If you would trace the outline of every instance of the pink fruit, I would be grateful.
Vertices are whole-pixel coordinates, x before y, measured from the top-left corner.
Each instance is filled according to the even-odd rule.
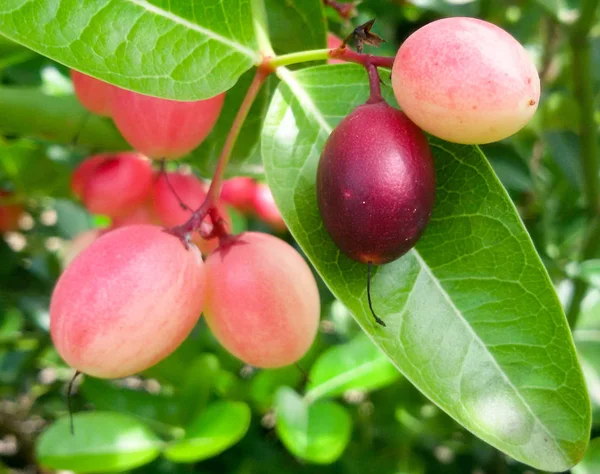
[[[455,17],[432,22],[413,33],[401,46],[395,59],[392,74],[392,85],[397,100],[404,113],[423,130],[448,141],[467,144],[483,144],[503,139],[517,132],[530,120],[536,110],[540,95],[540,80],[535,66],[525,50],[510,34],[495,25],[478,19]]]
[[[71,179],[71,189],[74,195],[80,199],[83,197],[84,185],[90,175],[92,175],[97,166],[105,160],[109,155],[105,154],[90,156],[80,163],[73,173]]]
[[[0,233],[15,231],[19,229],[19,220],[24,211],[23,205],[17,204],[0,204]],[[4,198],[8,198],[12,196],[12,193],[0,189],[0,202]]]
[[[270,189],[266,184],[260,182],[256,187],[252,202],[256,215],[263,221],[270,225],[276,230],[281,232],[286,230],[287,227],[277,207]]]
[[[50,329],[53,342],[61,357],[74,368],[84,373],[101,378],[115,378],[127,376],[147,369],[171,353],[188,335],[198,320],[204,304],[206,280],[205,268],[199,253],[193,246],[187,251],[178,239],[156,226],[142,225],[124,227],[105,234],[86,249],[68,266],[55,287],[50,303]]]
[[[207,186],[193,175],[178,173],[167,173],[168,183],[165,175],[159,176],[154,185],[152,197],[157,216],[165,226],[172,227],[184,224],[191,216],[193,211],[199,208],[206,198]],[[207,240],[201,238],[199,233],[194,233],[191,238],[204,254],[209,253],[218,246],[218,238]],[[231,222],[225,209],[220,209],[222,217],[226,219],[229,229],[231,226]],[[181,207],[179,199],[189,207],[187,210]],[[176,198],[173,189],[177,195]]]
[[[104,116],[111,116],[112,99],[114,91],[117,87],[105,82],[79,72],[75,70],[71,70],[71,77],[76,95],[83,106],[92,112]]]
[[[224,202],[231,205],[239,211],[245,213],[250,213],[253,209],[253,200],[257,183],[252,179],[247,177],[237,177],[223,181],[220,197],[220,199]]]
[[[247,232],[234,237],[211,254],[206,260],[207,278],[207,296],[204,314],[206,321],[217,340],[236,357],[253,366],[267,368],[280,367],[294,363],[305,354],[313,342],[319,322],[320,308],[319,296],[315,280],[307,264],[297,251],[284,241],[268,234]]]
[[[108,154],[101,155],[102,159],[98,161],[96,165],[88,174],[83,173],[83,193],[82,200],[90,212],[98,214],[103,214],[113,217],[122,217],[132,212],[146,200],[151,192],[153,177],[152,168],[149,161],[135,153],[122,153],[114,155]]]
[[[115,92],[114,98],[113,117],[116,125],[127,141],[137,150],[149,157],[155,159],[165,158],[170,159],[178,158],[188,153],[198,146],[206,137],[212,129],[219,116],[225,97],[224,93],[209,99],[190,102],[185,102],[163,99],[144,95],[126,90],[120,89]]]

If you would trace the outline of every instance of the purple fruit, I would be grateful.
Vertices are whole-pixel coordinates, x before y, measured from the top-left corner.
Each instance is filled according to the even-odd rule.
[[[318,168],[317,181],[317,196],[319,209],[326,229],[337,246],[349,257],[362,263],[384,264],[397,259],[413,247],[423,232],[430,218],[435,196],[435,171],[430,149],[424,133],[401,112],[383,101],[359,106],[335,128],[326,142]]]

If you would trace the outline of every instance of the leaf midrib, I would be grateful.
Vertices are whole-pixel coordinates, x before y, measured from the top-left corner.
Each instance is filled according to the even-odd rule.
[[[461,321],[472,335],[474,339],[482,348],[507,384],[511,388],[535,421],[543,430],[553,442],[565,461],[570,462],[570,458],[545,425],[541,421],[501,367],[493,355],[480,337],[474,330],[455,305],[453,301],[433,273],[431,269],[417,250],[413,248],[411,251],[419,262],[422,268],[427,272],[434,283]],[[285,68],[278,68],[278,75],[282,81],[286,83],[292,92],[296,95],[297,102],[307,115],[312,115],[314,120],[324,129],[330,134],[333,129],[327,122],[325,118],[310,98],[310,96],[299,81],[295,78],[293,73]],[[393,365],[402,373],[395,361],[384,351],[383,351]],[[365,331],[371,340],[379,347],[379,344],[375,341],[370,333]],[[487,433],[491,436],[496,437],[491,433]],[[411,377],[406,377],[412,382]],[[298,177],[302,174],[299,171]],[[363,314],[367,314],[364,309]]]
[[[241,44],[223,36],[217,33],[170,12],[151,4],[145,0],[125,0],[142,8],[148,12],[164,18],[192,30],[200,33],[204,35],[236,50],[250,58],[256,63],[260,63],[260,57],[259,53]]]
[[[370,370],[380,365],[384,365],[388,363],[388,359],[382,355],[382,356],[374,360],[360,364],[352,369],[339,374],[309,390],[304,396],[304,400],[310,404],[317,400],[328,393],[351,381],[352,379],[365,374]]]

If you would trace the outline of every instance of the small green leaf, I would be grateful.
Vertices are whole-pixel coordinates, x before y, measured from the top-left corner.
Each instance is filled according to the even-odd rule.
[[[71,436],[68,417],[61,418],[44,431],[37,443],[37,458],[44,467],[52,469],[69,470],[79,473],[98,472],[117,472],[137,467],[149,463],[159,455],[162,442],[158,438],[150,429],[136,419],[126,415],[108,412],[90,412],[73,415],[75,434]]]
[[[596,474],[600,473],[600,438],[594,438],[590,443],[587,451],[580,463],[571,470],[572,474]]]
[[[319,357],[310,370],[308,390],[305,396],[306,400],[312,401],[325,396],[338,396],[348,390],[355,389],[366,391],[375,390],[387,386],[400,378],[400,374],[387,357],[376,345],[371,342],[365,333],[360,333],[351,342],[335,347],[330,348]]]
[[[316,171],[323,145],[335,125],[355,107],[368,99],[368,82],[364,70],[351,64],[308,68],[294,72],[281,68],[278,73],[282,81],[274,96],[263,129],[262,148],[267,180],[290,231],[336,297],[350,309],[360,326],[414,385],[471,432],[518,460],[544,470],[567,470],[582,457],[588,442],[591,419],[589,398],[567,322],[550,280],[512,203],[478,147],[452,144],[430,138],[437,176],[436,203],[429,226],[416,248],[397,261],[378,267],[372,282],[372,294],[379,316],[385,320],[387,327],[377,325],[369,311],[366,294],[366,266],[346,258],[329,238],[319,214],[316,197]],[[389,97],[392,88],[383,88]]]
[[[166,458],[172,461],[185,463],[196,462],[215,456],[237,443],[246,433],[249,427],[251,415],[249,407],[243,402],[219,401],[210,405],[194,420],[186,431],[185,437],[181,440],[172,443],[165,449],[164,454]]]
[[[320,401],[309,405],[292,389],[285,387],[279,390],[276,397],[276,407],[277,413],[276,430],[283,443],[292,454],[305,461],[317,464],[331,464],[339,458],[348,444],[351,434],[352,424],[350,416],[344,407],[334,402],[328,401]]]
[[[125,88],[148,94],[172,99],[191,100],[211,97],[232,87],[241,74],[261,60],[256,48],[250,0],[205,0],[201,1],[123,0],[3,0],[0,5],[0,33],[11,39],[63,64]]]
[[[275,369],[262,370],[253,377],[250,389],[250,396],[260,411],[265,412],[272,407],[277,390],[282,386],[295,387],[303,376],[296,366],[288,366],[283,368]]]

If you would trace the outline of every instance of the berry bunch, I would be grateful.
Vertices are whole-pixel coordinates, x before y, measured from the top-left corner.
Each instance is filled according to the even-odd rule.
[[[371,265],[385,264],[398,259],[414,246],[425,230],[433,210],[435,194],[435,176],[433,158],[426,138],[421,129],[445,140],[465,144],[482,144],[503,139],[517,132],[528,122],[537,108],[540,92],[540,81],[535,67],[522,46],[504,30],[487,22],[470,18],[448,18],[431,23],[412,34],[401,46],[394,60],[392,72],[392,88],[402,111],[390,107],[381,96],[379,73],[369,57],[363,62],[370,76],[371,94],[366,104],[359,106],[338,124],[327,140],[319,164],[317,178],[317,193],[318,203],[325,227],[332,239],[348,257],[368,265],[367,294],[370,307],[376,322],[386,325],[373,311],[370,294]],[[370,22],[362,33],[366,38],[369,34]]]

